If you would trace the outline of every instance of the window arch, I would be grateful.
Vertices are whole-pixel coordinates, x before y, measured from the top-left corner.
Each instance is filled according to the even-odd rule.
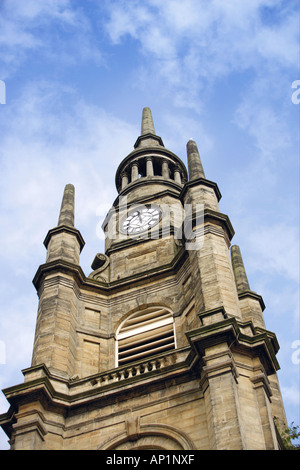
[[[151,306],[133,313],[122,322],[116,334],[117,344],[117,355],[117,366],[121,366],[127,364],[158,354],[174,349],[176,346],[174,324],[172,312],[165,307]]]

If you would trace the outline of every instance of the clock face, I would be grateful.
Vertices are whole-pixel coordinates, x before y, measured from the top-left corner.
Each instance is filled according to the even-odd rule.
[[[130,213],[128,217],[123,221],[121,227],[127,234],[131,235],[135,235],[145,231],[151,228],[156,225],[159,221],[161,216],[161,212],[159,208],[150,206],[142,206],[140,209],[138,208]]]

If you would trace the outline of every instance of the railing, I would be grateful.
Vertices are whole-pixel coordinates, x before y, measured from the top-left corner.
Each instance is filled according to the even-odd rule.
[[[157,358],[149,359],[139,363],[129,364],[123,366],[117,369],[112,370],[90,379],[90,383],[94,386],[103,386],[121,381],[146,374],[146,373],[151,372],[162,369],[168,366],[181,362],[182,359],[181,354],[179,354],[174,351],[170,354]]]
[[[123,381],[125,386],[127,380],[130,385],[130,379],[146,377],[145,379],[153,375],[168,373],[175,369],[186,368],[190,351],[190,347],[183,347],[163,354],[159,356],[154,356],[144,360],[137,361],[131,364],[126,364],[117,368],[87,377],[80,378],[76,375],[68,379],[59,376],[50,371],[44,364],[37,365],[23,370],[25,381],[24,386],[28,387],[33,380],[35,384],[48,378],[51,386],[55,392],[58,392],[60,397],[67,396],[71,397],[87,393],[93,389],[104,388]]]

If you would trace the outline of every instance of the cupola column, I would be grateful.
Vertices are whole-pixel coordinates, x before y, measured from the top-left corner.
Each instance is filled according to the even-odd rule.
[[[133,162],[131,169],[131,181],[133,181],[137,180],[139,176],[138,169],[138,164],[137,162]]]
[[[168,161],[164,159],[162,163],[162,175],[164,178],[169,179],[170,177]]]
[[[127,173],[123,172],[121,176],[122,180],[122,191],[128,184],[128,177]]]
[[[174,172],[174,181],[179,184],[183,183],[181,181],[181,174],[179,169],[180,168],[176,166]]]
[[[154,176],[153,162],[152,157],[146,157],[146,174],[147,178],[149,176]]]

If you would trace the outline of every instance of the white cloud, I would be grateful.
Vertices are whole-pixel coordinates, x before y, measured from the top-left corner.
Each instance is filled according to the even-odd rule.
[[[166,87],[170,87],[170,93],[179,92],[184,93],[186,104],[191,103],[201,88],[203,83],[209,83],[235,71],[252,70],[259,74],[269,66],[293,66],[296,70],[298,57],[298,32],[296,8],[293,2],[285,10],[280,0],[241,0],[219,1],[167,0],[163,2],[156,0],[147,0],[140,7],[140,2],[111,2],[110,17],[106,27],[112,40],[119,43],[129,35],[138,41],[147,59],[147,69],[156,79],[161,78],[161,86],[164,80]],[[265,20],[264,10],[268,9],[275,16],[278,7],[282,7],[281,19],[270,23]]]
[[[298,406],[299,404],[299,387],[294,384],[293,386],[287,387],[286,386],[282,387],[282,391],[283,399],[285,403],[294,405]],[[298,425],[298,422],[294,424]]]
[[[235,121],[241,128],[246,129],[254,138],[261,155],[270,158],[277,156],[278,152],[282,152],[290,146],[290,131],[287,123],[283,118],[283,116],[278,115],[277,110],[271,108],[270,106],[262,104],[257,104],[256,108],[253,107],[253,101],[248,100],[241,103],[241,104],[236,111]]]
[[[45,83],[31,84],[18,99],[7,110],[7,124],[3,132],[3,138],[0,152],[2,164],[2,171],[0,177],[1,193],[0,206],[2,214],[1,225],[1,245],[3,258],[15,257],[20,259],[27,254],[23,250],[24,239],[26,239],[27,252],[35,249],[37,243],[41,245],[47,230],[56,225],[64,184],[74,183],[76,191],[76,222],[84,237],[86,228],[87,233],[96,233],[96,226],[99,220],[99,203],[112,202],[116,193],[111,183],[114,178],[114,173],[126,150],[131,151],[136,137],[136,129],[116,117],[107,114],[100,108],[88,105],[82,101],[68,98],[68,110],[57,109],[56,104],[64,99],[64,91],[54,85]],[[107,165],[106,158],[110,159]]]
[[[285,223],[281,221],[280,213],[278,213],[278,224],[271,223],[263,225],[256,220],[252,225],[248,216],[247,221],[247,226],[243,227],[239,234],[243,236],[245,245],[247,248],[248,256],[247,265],[250,271],[258,271],[275,275],[279,275],[297,284],[299,280],[299,231],[297,225],[293,226],[289,226]],[[258,227],[255,229],[252,227]]]
[[[69,0],[25,0],[5,0],[0,9],[1,13],[0,20],[0,49],[2,66],[0,70],[1,80],[11,76],[33,51],[36,55],[41,52],[45,56],[56,61],[60,58],[64,65],[69,63],[75,64],[79,61],[92,60],[100,63],[102,56],[96,43],[92,39],[91,25],[82,8],[74,7],[74,3]]]

